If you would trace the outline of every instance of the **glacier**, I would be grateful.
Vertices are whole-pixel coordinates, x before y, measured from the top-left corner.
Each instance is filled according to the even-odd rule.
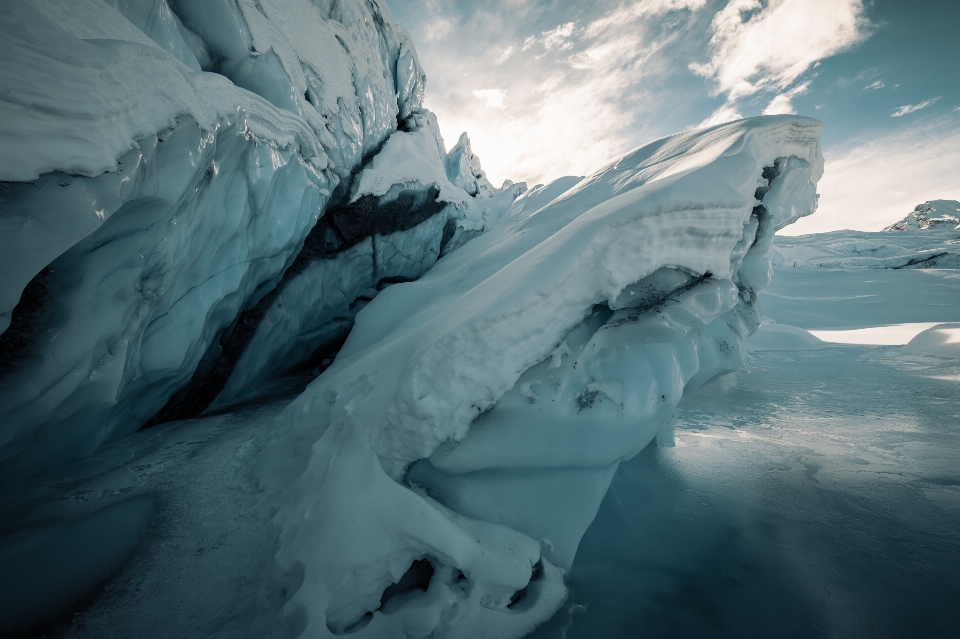
[[[0,348],[4,360],[0,391],[0,473],[13,481],[90,455],[97,447],[149,424],[188,417],[247,394],[272,375],[307,364],[317,351],[341,341],[353,315],[384,280],[416,277],[437,259],[448,224],[473,224],[486,208],[500,209],[524,187],[510,185],[501,196],[468,161],[462,176],[447,167],[471,156],[468,140],[448,159],[433,116],[421,108],[425,77],[408,36],[379,4],[336,4],[324,16],[308,3],[184,3],[184,7],[163,2],[68,3],[45,1],[12,4],[3,17],[10,43],[1,118],[4,122],[3,210]],[[159,97],[143,109],[138,77],[151,79]],[[422,158],[397,175],[396,153]],[[325,272],[343,269],[343,282],[335,296]],[[290,313],[277,329],[277,306]],[[473,198],[449,179],[473,189]]]
[[[211,512],[245,525],[219,542],[247,558],[226,568],[238,595],[207,614],[231,618],[188,630],[196,635],[521,637],[551,617],[569,596],[566,579],[620,464],[671,438],[668,421],[684,395],[744,365],[750,336],[761,326],[760,292],[771,283],[774,232],[817,209],[816,183],[822,175],[821,122],[798,116],[765,116],[667,136],[628,153],[588,176],[571,176],[543,185],[489,183],[465,133],[448,152],[435,116],[423,107],[426,77],[409,36],[380,1],[239,0],[32,0],[3,3],[0,195],[0,477],[3,486],[0,593],[14,605],[0,618],[3,631],[22,629],[66,611],[128,560],[156,518],[175,516],[169,500],[190,493],[205,503],[186,530],[199,541]],[[206,446],[209,469],[193,465],[177,451]],[[235,503],[216,503],[236,483],[242,486]]]

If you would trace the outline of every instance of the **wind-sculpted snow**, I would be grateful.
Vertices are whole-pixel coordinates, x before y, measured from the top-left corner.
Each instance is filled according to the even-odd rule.
[[[448,177],[449,162],[434,117],[421,106],[426,79],[409,38],[379,2],[358,0],[325,5],[302,0],[210,1],[124,0],[110,4],[91,0],[6,2],[0,15],[4,68],[0,84],[0,180],[0,300],[0,477],[13,482],[89,455],[97,446],[148,425],[197,415],[216,401],[218,407],[254,392],[263,381],[312,362],[342,341],[356,311],[377,292],[376,285],[419,277],[443,251],[455,248],[453,227],[482,217],[489,206],[497,218],[523,188],[469,195],[456,185],[486,182],[475,161],[463,176]]]
[[[815,184],[822,174],[818,121],[792,116],[768,116],[667,137],[632,152],[590,176],[529,191],[488,231],[445,257],[418,281],[390,286],[364,307],[335,362],[282,415],[260,463],[266,499],[283,505],[274,519],[281,529],[278,565],[296,590],[286,612],[305,616],[305,635],[520,637],[554,612],[565,596],[563,577],[617,467],[652,441],[683,393],[742,365],[745,339],[759,326],[758,292],[771,281],[769,250],[774,230],[816,210]]]

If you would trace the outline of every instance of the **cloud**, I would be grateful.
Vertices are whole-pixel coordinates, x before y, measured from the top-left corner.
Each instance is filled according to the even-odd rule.
[[[796,112],[792,104],[792,99],[796,96],[807,92],[811,83],[808,81],[776,96],[763,111],[763,115],[786,114],[794,114]]]
[[[506,93],[504,90],[498,89],[483,89],[481,90],[473,90],[471,95],[485,102],[487,107],[500,110],[507,109],[504,100]]]
[[[700,9],[706,4],[706,0],[648,0],[644,2],[635,2],[618,8],[602,18],[592,21],[586,28],[583,34],[587,37],[593,37],[612,27],[629,23],[651,16],[664,14],[671,11],[688,10],[694,11]]]
[[[719,108],[706,119],[698,124],[696,128],[704,128],[736,120],[743,119],[743,115],[738,110],[727,104]]]
[[[863,137],[824,152],[827,161],[824,176],[817,188],[821,196],[818,212],[786,228],[781,233],[793,235],[843,229],[876,231],[902,218],[919,203],[935,199],[960,199],[960,187],[954,177],[960,174],[960,116],[951,113],[946,116],[924,120],[890,133]]]
[[[661,89],[686,64],[663,52],[669,47],[687,43],[694,11],[706,5],[707,0],[648,0],[639,3],[604,0],[587,5],[568,3],[545,15],[527,3],[509,1],[509,7],[494,0],[489,4],[471,4],[467,10],[449,8],[461,22],[443,41],[417,46],[429,79],[425,106],[436,113],[444,138],[455,141],[462,130],[469,133],[473,147],[490,179],[497,184],[505,178],[536,183],[566,175],[590,173],[636,145],[670,131],[659,129],[662,118],[652,117],[659,107],[674,97]],[[416,40],[416,23],[409,24]]]
[[[574,33],[575,22],[568,22],[558,26],[552,30],[544,31],[538,36],[528,36],[524,41],[521,51],[526,51],[538,45],[542,46],[544,50],[548,51],[555,50],[563,51],[572,48],[574,44],[567,39]]]
[[[863,90],[868,90],[881,89],[886,86],[882,79],[874,82],[867,86],[863,87]]]
[[[933,104],[938,101],[940,97],[929,99],[914,105],[904,105],[893,111],[890,117],[900,117],[923,109]]]
[[[818,61],[848,49],[868,36],[870,24],[866,18],[862,0],[771,0],[765,5],[758,0],[731,0],[726,7],[716,14],[711,25],[711,59],[703,64],[693,64],[689,67],[696,73],[715,81],[715,94],[726,94],[730,100],[750,95],[762,90],[783,90]]]

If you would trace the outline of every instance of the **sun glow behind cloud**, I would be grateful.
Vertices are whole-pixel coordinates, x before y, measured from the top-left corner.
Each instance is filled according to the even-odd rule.
[[[825,119],[828,169],[822,185],[821,212],[814,218],[817,228],[880,226],[933,196],[924,192],[949,179],[917,149],[935,148],[953,157],[939,140],[910,137],[932,135],[954,139],[949,131],[919,125],[953,111],[957,92],[945,86],[920,93],[900,86],[911,79],[875,58],[859,57],[860,45],[888,27],[863,0],[602,0],[586,3],[569,0],[387,0],[401,9],[399,21],[410,29],[428,76],[426,106],[435,112],[448,145],[466,130],[489,178],[496,184],[507,178],[535,184],[566,175],[586,175],[636,146],[672,132],[767,113],[799,113]],[[917,186],[906,185],[874,139],[882,139],[929,170],[930,178],[908,169]],[[869,103],[874,105],[873,129],[838,130],[837,115],[856,114]],[[861,194],[857,208],[840,185],[873,183],[884,198]],[[880,154],[869,159],[860,149]],[[814,228],[804,221],[796,229]],[[873,167],[865,174],[859,166]]]
[[[429,78],[426,106],[437,114],[445,140],[454,140],[466,130],[491,180],[497,183],[507,178],[535,183],[570,174],[586,174],[659,132],[640,121],[657,99],[645,85],[649,79],[663,74],[665,66],[662,50],[682,35],[692,13],[702,8],[707,0],[659,0],[597,9],[592,16],[576,9],[558,16],[558,21],[527,33],[517,26],[530,23],[524,19],[530,7],[518,2],[480,9],[456,25],[429,29],[426,41],[417,44]],[[461,43],[463,33],[474,33],[480,45],[471,49]],[[435,1],[427,7],[446,16],[457,13]],[[502,17],[509,7],[511,20]]]
[[[426,106],[436,112],[445,138],[453,140],[466,130],[492,182],[507,178],[539,183],[566,174],[585,174],[643,142],[671,131],[659,123],[658,115],[671,108],[669,95],[659,89],[678,77],[690,84],[699,82],[701,97],[720,96],[726,101],[700,125],[713,124],[757,113],[795,113],[792,99],[807,92],[811,79],[802,77],[822,59],[847,49],[869,35],[862,0],[733,0],[721,8],[706,0],[651,0],[622,3],[604,0],[586,7],[578,3],[552,5],[548,14],[534,1],[500,0],[466,10],[451,0],[431,0],[417,13],[424,19],[417,43],[429,77]],[[745,98],[764,93],[770,95],[766,108],[742,104]],[[674,129],[695,126],[698,120],[673,123]]]

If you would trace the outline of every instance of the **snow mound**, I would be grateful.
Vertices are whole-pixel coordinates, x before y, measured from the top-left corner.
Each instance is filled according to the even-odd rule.
[[[932,327],[918,334],[905,345],[904,349],[909,352],[925,354],[941,357],[960,358],[960,323],[944,323]]]
[[[747,351],[752,352],[777,351],[802,351],[817,350],[824,342],[803,328],[765,321],[747,341]]]
[[[634,455],[652,440],[684,392],[743,365],[746,338],[759,326],[758,292],[771,281],[769,250],[774,230],[816,210],[815,184],[823,172],[819,121],[793,116],[767,116],[667,137],[635,150],[584,179],[562,184],[550,199],[527,208],[521,196],[498,223],[442,260],[418,281],[388,287],[362,309],[337,359],[280,417],[261,460],[261,481],[270,498],[284,504],[274,519],[281,530],[277,570],[303,578],[286,611],[303,616],[307,635],[520,637],[549,616],[565,598],[562,579],[620,461]]]
[[[884,231],[895,231],[941,229],[960,230],[960,201],[950,200],[934,200],[920,204],[902,220],[886,227]]]

